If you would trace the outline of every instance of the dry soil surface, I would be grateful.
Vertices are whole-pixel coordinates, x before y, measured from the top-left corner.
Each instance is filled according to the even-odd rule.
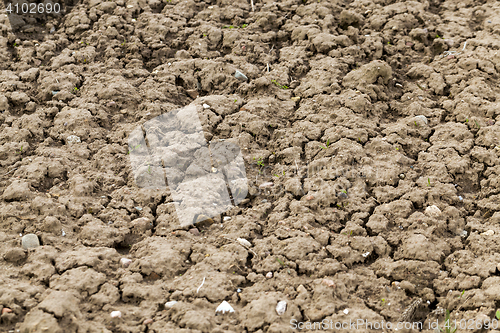
[[[500,87],[500,4],[495,1],[448,0],[399,2],[388,0],[333,1],[317,0],[255,1],[237,0],[84,0],[65,2],[65,17],[46,19],[46,25],[13,32],[8,16],[0,14],[0,270],[0,331],[28,333],[225,332],[293,332],[292,320],[299,322],[366,320],[373,322],[406,320],[424,323],[424,331],[448,309],[453,320],[492,320],[500,303],[500,169]],[[134,128],[160,115],[190,105],[197,107],[207,142],[222,139],[239,144],[246,164],[249,192],[245,200],[227,212],[195,226],[180,228],[169,189],[139,189],[130,170],[128,136]],[[20,242],[25,234],[37,234],[41,246],[24,250]],[[234,309],[234,313],[216,315],[216,309],[225,299]],[[286,311],[279,316],[275,308],[280,301],[287,301]],[[493,331],[463,326],[459,332]],[[248,81],[234,77],[236,69],[248,77]],[[111,318],[112,311],[121,311],[121,317]],[[123,257],[132,260],[129,265],[119,262]],[[364,327],[346,332],[369,332]]]

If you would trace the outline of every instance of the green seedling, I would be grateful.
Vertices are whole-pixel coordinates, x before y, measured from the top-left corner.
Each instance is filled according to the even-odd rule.
[[[152,174],[151,165],[148,165],[148,172],[147,170],[148,174],[152,175],[150,174]]]
[[[474,120],[476,125],[478,128],[479,130],[480,128],[480,126],[476,120]]]
[[[469,121],[469,119],[467,117],[465,123],[468,123]]]
[[[344,189],[342,189],[341,192],[347,194],[347,191]]]
[[[262,158],[260,158],[257,162],[258,165],[262,167],[265,165]]]
[[[240,27],[242,28],[246,28],[248,25],[249,24],[244,24]]]
[[[450,318],[450,314],[449,310],[446,310],[445,321],[444,330],[443,328],[439,328],[441,332],[450,333],[455,333],[457,329],[456,326],[453,330],[451,327]]]
[[[277,257],[276,256],[276,261],[283,267],[285,267],[285,264]]]
[[[207,35],[208,34],[203,34],[203,37],[206,37]]]
[[[330,140],[328,139],[326,143],[326,147],[324,147],[320,145],[319,147],[326,150],[329,146],[330,144]]]
[[[415,126],[418,127],[419,127],[416,121],[414,121]]]
[[[223,26],[223,29],[231,29],[238,28],[238,26],[234,27],[236,26],[230,25],[228,26]]]
[[[80,90],[76,87],[74,87],[73,90],[75,93],[79,91]]]
[[[465,291],[466,290],[463,290],[459,297],[460,298],[464,295]]]
[[[430,179],[431,178],[428,178],[428,182],[427,186],[430,187],[431,186]]]
[[[386,302],[386,299],[384,298],[382,298],[381,303],[382,306],[385,306]]]
[[[16,153],[21,154],[23,153],[23,146],[21,146],[19,151]]]
[[[126,39],[124,39],[123,43],[120,44],[123,46],[126,44]]]
[[[497,310],[495,314],[495,316],[499,321],[500,319],[500,310]]]
[[[274,79],[270,81],[278,87],[278,88],[283,89],[288,89],[289,87],[285,85],[281,85],[281,84],[277,82],[278,81]]]
[[[18,47],[19,45],[16,43],[13,44],[14,47]]]

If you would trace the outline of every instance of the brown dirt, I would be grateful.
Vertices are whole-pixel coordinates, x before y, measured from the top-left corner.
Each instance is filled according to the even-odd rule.
[[[0,15],[0,193],[0,332],[51,332],[292,332],[290,321],[397,321],[405,309],[417,299],[411,320],[428,324],[444,317],[438,309],[449,309],[452,319],[492,320],[500,303],[500,105],[498,101],[500,61],[500,3],[493,1],[357,1],[293,0],[277,2],[255,0],[255,12],[248,1],[149,0],[67,1],[67,13],[61,20],[51,19],[45,28],[56,27],[54,32],[31,35],[12,31],[6,15]],[[134,128],[159,115],[188,105],[197,106],[207,140],[228,139],[242,147],[250,186],[248,198],[213,222],[190,230],[179,228],[170,191],[138,188],[130,171],[127,137]],[[42,246],[27,250],[21,248],[21,235],[36,233]],[[216,308],[224,299],[236,310],[233,314],[215,315]],[[280,316],[274,311],[279,301],[287,301],[286,312]],[[234,78],[235,69],[247,75],[248,83]],[[119,263],[122,257],[133,260],[127,268]],[[239,245],[237,238],[249,240],[251,247]],[[122,317],[111,319],[111,311],[121,311]],[[258,188],[264,182],[274,182],[274,187]],[[71,142],[70,135],[78,136],[82,142]]]

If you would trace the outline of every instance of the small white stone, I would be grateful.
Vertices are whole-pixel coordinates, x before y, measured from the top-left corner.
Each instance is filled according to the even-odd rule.
[[[111,317],[114,318],[121,318],[122,315],[121,311],[112,311],[111,313]]]
[[[419,120],[423,121],[427,126],[428,122],[428,121],[426,117],[422,115],[417,115],[419,116],[415,116],[415,120]]]
[[[346,316],[349,312],[349,310],[348,309],[344,309],[343,311],[345,315],[346,313]]]
[[[272,272],[268,272],[266,275],[266,276],[267,279],[271,279],[273,277],[273,273]]]
[[[222,219],[225,221],[228,221],[232,219],[230,218],[232,217],[226,216]]]
[[[244,74],[237,70],[236,70],[234,75],[235,77],[236,78],[243,81],[247,81],[249,79]]]
[[[210,105],[204,103],[203,106],[204,109],[206,109],[210,108]]]
[[[436,206],[435,205],[431,205],[426,208],[425,213],[430,216],[434,216],[435,217],[440,215],[441,214],[441,210]]]
[[[370,253],[371,252],[365,252],[367,253],[363,253],[362,256],[366,258]]]
[[[263,188],[272,187],[274,184],[271,182],[264,182],[266,183],[261,183],[263,184],[259,185],[259,188]]]
[[[120,261],[121,265],[125,268],[127,268],[132,262],[132,260],[127,258],[121,258]]]
[[[166,302],[165,305],[166,308],[171,308],[178,302],[176,301],[168,301],[170,302]]]
[[[71,135],[67,137],[66,140],[67,143],[70,144],[80,143],[81,141],[80,137],[79,137],[75,135]]]
[[[481,235],[486,236],[490,236],[494,235],[494,231],[492,230],[488,230],[488,231],[481,233]]]
[[[127,8],[133,8],[133,5],[127,5]]]
[[[286,301],[281,301],[277,303],[276,310],[277,314],[281,316],[282,315],[285,313],[287,306],[287,305]]]
[[[252,245],[249,241],[243,238],[237,238],[237,241],[242,245],[247,247],[251,247]]]
[[[231,313],[235,312],[231,305],[226,301],[224,301],[217,307],[216,311],[216,315],[218,313],[226,314],[224,313],[229,312]]]

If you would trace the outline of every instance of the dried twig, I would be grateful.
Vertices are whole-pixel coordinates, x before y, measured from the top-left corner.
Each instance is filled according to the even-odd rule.
[[[7,175],[15,170],[19,169],[17,167],[13,169],[5,174],[2,175],[2,177]]]
[[[410,322],[413,318],[417,309],[422,302],[422,298],[417,298],[407,307],[398,320],[398,322]]]
[[[254,11],[254,5],[253,0],[251,0],[252,12]]]

